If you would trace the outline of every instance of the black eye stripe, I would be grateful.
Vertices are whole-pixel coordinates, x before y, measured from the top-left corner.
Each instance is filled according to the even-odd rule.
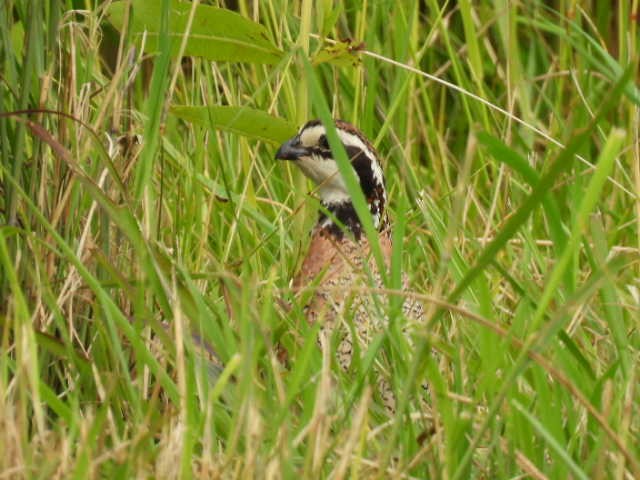
[[[327,160],[328,159],[333,159],[333,156],[331,150],[329,150],[319,147],[311,147],[311,152],[317,156],[322,158],[323,159]]]
[[[346,146],[345,148],[347,155],[351,162],[359,178],[361,187],[364,193],[367,198],[371,197],[375,192],[376,187],[383,187],[374,175],[371,159],[367,155],[362,149],[356,146]],[[325,160],[333,159],[332,151],[313,146],[312,153]]]
[[[318,145],[322,148],[326,149],[330,149],[330,147],[326,135],[321,135],[318,140]]]
[[[366,154],[364,151],[357,147],[349,146],[346,149],[353,166],[359,178],[361,187],[365,197],[370,198],[375,197],[376,189],[382,187],[374,175],[371,159]]]

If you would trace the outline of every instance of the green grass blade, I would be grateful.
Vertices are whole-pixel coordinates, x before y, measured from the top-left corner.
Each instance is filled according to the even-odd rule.
[[[576,477],[582,480],[587,480],[590,478],[571,457],[566,451],[558,442],[551,433],[547,431],[544,427],[529,411],[529,409],[523,406],[518,401],[513,401],[512,404],[529,422],[538,433],[544,438],[547,443],[564,461]]]
[[[208,107],[188,106],[176,105],[171,107],[170,112],[177,117],[204,127],[220,129],[253,139],[266,141],[275,144],[280,144],[295,135],[296,129],[294,125],[283,119],[270,115],[263,111],[246,107],[218,106]]]

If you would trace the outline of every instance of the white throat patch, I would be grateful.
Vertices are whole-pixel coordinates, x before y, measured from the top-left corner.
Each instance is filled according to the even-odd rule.
[[[350,199],[346,185],[338,169],[336,162],[332,159],[325,159],[319,156],[314,155],[313,157],[302,157],[298,159],[297,164],[304,174],[316,184],[322,201],[326,204],[330,204],[341,203]]]

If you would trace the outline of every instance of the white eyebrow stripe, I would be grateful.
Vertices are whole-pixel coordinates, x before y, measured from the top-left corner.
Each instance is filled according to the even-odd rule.
[[[306,147],[314,146],[317,145],[319,138],[325,133],[325,129],[323,125],[319,124],[312,127],[303,128],[299,133],[302,144]]]
[[[337,129],[339,135],[342,142],[345,146],[353,146],[358,148],[368,154],[372,153],[370,148],[366,145],[360,137],[354,134],[341,129]],[[366,155],[369,156],[371,159],[371,155]]]

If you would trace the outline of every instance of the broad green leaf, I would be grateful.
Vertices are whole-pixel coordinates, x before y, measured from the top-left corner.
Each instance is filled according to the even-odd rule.
[[[182,119],[202,126],[224,130],[251,138],[279,144],[296,134],[296,129],[294,125],[280,118],[272,116],[263,111],[244,107],[220,106],[207,107],[189,106],[173,106],[169,112]]]
[[[269,35],[265,27],[229,10],[199,4],[195,9],[195,13],[184,55],[202,57],[209,60],[257,63],[262,64],[277,64],[284,54],[269,39]],[[144,48],[146,52],[156,52],[158,48],[158,37],[161,8],[160,2],[144,0],[133,0],[131,16],[129,20],[129,31],[139,38],[145,37]],[[192,6],[190,2],[171,1],[169,20],[169,35],[176,40],[171,43],[171,55],[177,55],[183,35],[186,29]],[[107,10],[107,18],[118,30],[122,32],[128,2],[120,1],[113,3]]]

